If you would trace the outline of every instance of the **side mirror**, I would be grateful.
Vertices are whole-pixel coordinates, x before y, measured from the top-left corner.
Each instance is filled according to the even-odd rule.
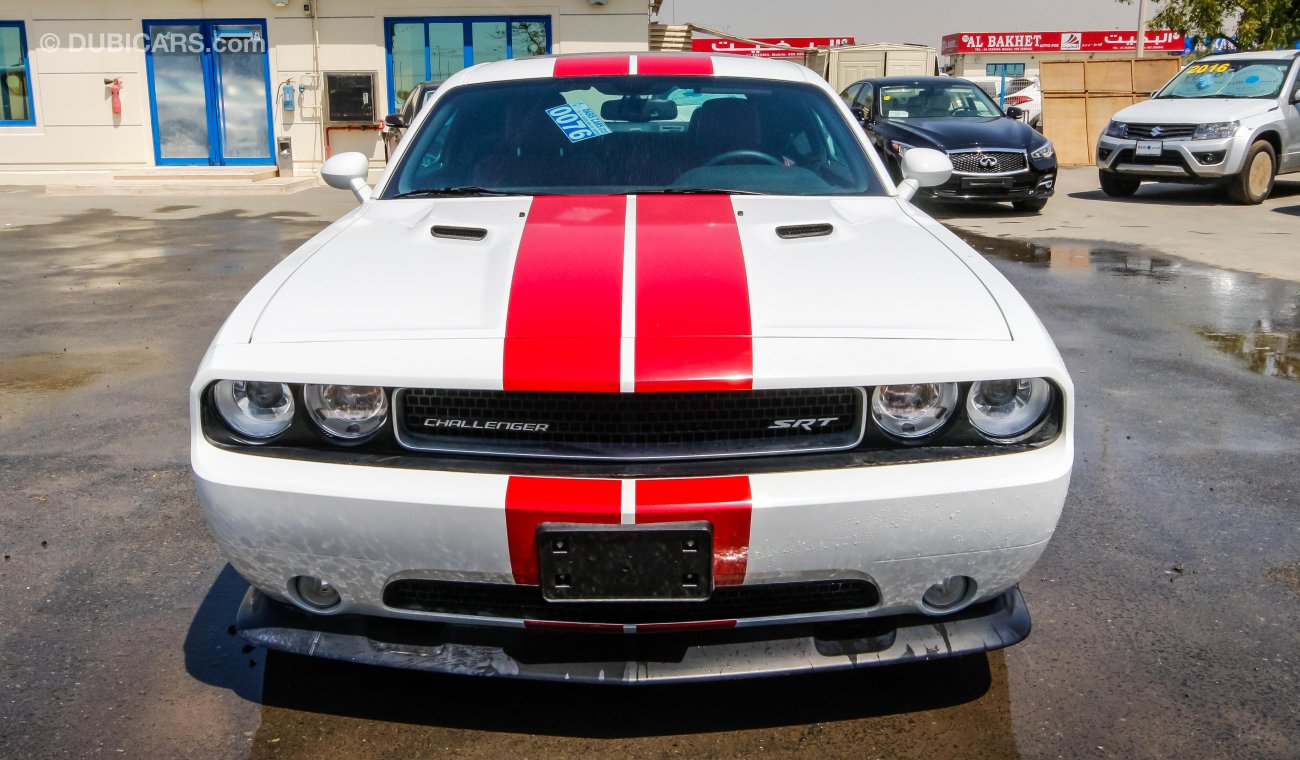
[[[1005,110],[1005,115],[1010,118],[1017,120],[1021,120],[1024,118],[1025,114],[1024,110],[1016,106],[1008,106]]]
[[[869,121],[869,115],[866,110],[859,106],[855,106],[850,109],[852,114],[859,122],[864,124]]]
[[[333,156],[325,161],[321,168],[321,177],[330,187],[350,190],[359,201],[364,203],[371,198],[371,188],[366,182],[369,171],[369,160],[366,155],[358,152],[346,152]]]
[[[1294,104],[1300,104],[1300,87],[1299,85],[1292,94],[1291,101]]]
[[[911,148],[904,153],[901,160],[901,170],[905,180],[898,187],[898,191],[903,200],[910,200],[921,187],[934,187],[947,182],[953,172],[953,166],[948,156],[937,150],[925,148]]]
[[[385,126],[396,128],[404,128],[408,126],[406,123],[404,118],[401,113],[393,113],[387,115],[384,120]]]

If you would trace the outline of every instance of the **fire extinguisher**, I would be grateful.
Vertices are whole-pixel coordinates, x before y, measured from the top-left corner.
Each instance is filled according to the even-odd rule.
[[[112,114],[117,115],[122,115],[122,106],[120,94],[122,86],[122,80],[118,78],[104,80],[105,85],[109,87],[111,99]]]

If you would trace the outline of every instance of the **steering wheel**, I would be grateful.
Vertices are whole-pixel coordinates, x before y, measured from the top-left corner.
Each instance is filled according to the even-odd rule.
[[[744,159],[752,163],[761,163],[776,166],[784,166],[783,162],[770,154],[757,150],[742,149],[728,151],[715,156],[705,163],[702,167],[712,167],[728,163],[734,160]]]

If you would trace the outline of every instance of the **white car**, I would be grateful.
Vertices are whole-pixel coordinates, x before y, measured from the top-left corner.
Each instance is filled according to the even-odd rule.
[[[1036,77],[1029,85],[1013,93],[1006,95],[1003,106],[1020,108],[1024,114],[1023,121],[1032,128],[1041,130],[1042,96],[1039,82]]]
[[[1190,64],[1150,99],[1117,112],[1099,138],[1096,155],[1102,189],[1107,195],[1120,197],[1133,195],[1143,181],[1225,185],[1234,201],[1256,205],[1270,196],[1276,175],[1300,171],[1300,49],[1206,56]]]
[[[374,189],[366,185],[367,158],[345,153],[325,163],[325,180],[355,192],[361,205],[294,252],[254,287],[219,330],[191,385],[192,463],[205,516],[231,564],[251,585],[235,624],[246,640],[275,649],[360,662],[448,672],[594,682],[674,681],[876,665],[973,653],[1015,644],[1029,633],[1029,617],[1017,584],[1048,545],[1063,507],[1073,460],[1072,383],[1050,337],[1019,293],[977,253],[907,201],[920,185],[944,182],[952,165],[937,151],[909,150],[896,187],[827,83],[798,64],[725,55],[624,54],[532,58],[479,65],[450,77],[417,119]],[[700,101],[687,120],[674,101]]]

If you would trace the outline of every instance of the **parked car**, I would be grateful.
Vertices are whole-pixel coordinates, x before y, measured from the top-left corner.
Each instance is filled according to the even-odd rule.
[[[1041,133],[1042,96],[1039,82],[1036,77],[1030,84],[1025,87],[1005,96],[1003,103],[1005,107],[1015,107],[1020,109],[1023,115],[1020,120]]]
[[[944,201],[1011,201],[1018,211],[1040,211],[1054,192],[1057,164],[1052,143],[1020,120],[1024,114],[1018,107],[1007,107],[1005,114],[980,87],[964,79],[948,77],[891,77],[861,80],[841,93],[896,179],[901,177],[902,156],[914,148],[930,148],[945,152],[955,167],[949,182],[924,190],[922,196]]]
[[[251,585],[238,612],[236,630],[252,644],[323,657],[443,672],[590,682],[676,681],[868,666],[962,655],[1012,645],[1028,635],[1029,616],[1017,584],[1044,550],[1061,514],[1073,461],[1073,389],[1060,355],[1030,307],[989,262],[907,201],[919,187],[944,183],[952,169],[946,155],[918,147],[901,157],[896,186],[829,85],[792,62],[724,55],[608,54],[517,59],[459,71],[416,119],[375,188],[366,185],[367,156],[340,153],[323,165],[324,180],[354,193],[361,205],[287,257],[247,294],[217,334],[191,384],[191,455],[201,506],[228,561]]]
[[[1133,195],[1143,181],[1213,184],[1225,185],[1232,199],[1244,204],[1259,204],[1271,194],[1276,175],[1300,171],[1300,83],[1298,76],[1300,50],[1209,55],[1189,65],[1150,99],[1118,111],[1099,139],[1096,156],[1102,190],[1109,196],[1121,197]]]
[[[422,107],[436,92],[442,81],[426,81],[415,84],[403,102],[402,106],[397,112],[389,114],[385,117],[382,135],[384,141],[386,157],[391,157],[400,141]]]

